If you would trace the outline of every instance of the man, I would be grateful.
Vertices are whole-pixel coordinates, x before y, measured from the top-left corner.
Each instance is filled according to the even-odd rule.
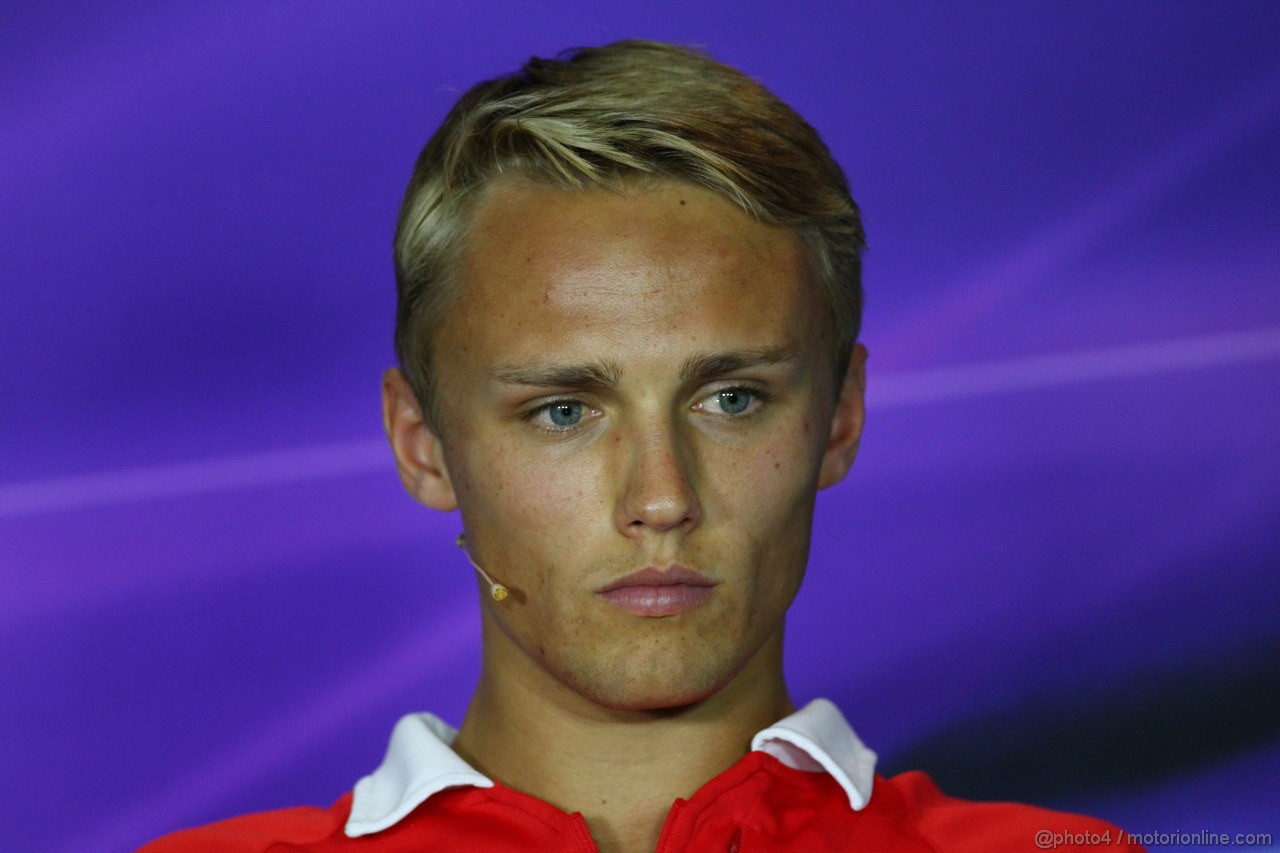
[[[843,480],[854,460],[862,427],[866,350],[859,344],[861,223],[842,172],[812,128],[754,81],[694,51],[654,43],[623,42],[558,60],[533,60],[519,73],[477,86],[463,97],[423,151],[407,193],[396,237],[398,362],[383,379],[384,422],[406,490],[428,508],[459,511],[481,594],[484,669],[459,731],[424,713],[398,723],[384,764],[329,809],[294,809],[240,818],[168,837],[149,849],[304,850],[1036,850],[1036,832],[1097,834],[1126,849],[1121,832],[1100,822],[1021,806],[973,804],[946,798],[921,773],[876,778],[874,760],[833,705],[820,699],[797,711],[781,672],[784,619],[805,570],[816,493]]]

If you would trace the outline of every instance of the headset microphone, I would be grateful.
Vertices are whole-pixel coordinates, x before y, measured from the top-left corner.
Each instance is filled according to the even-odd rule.
[[[463,550],[472,566],[490,586],[490,593],[493,600],[500,602],[508,597],[509,591],[504,585],[493,580],[473,559],[467,547],[465,531],[457,535],[456,544]]]

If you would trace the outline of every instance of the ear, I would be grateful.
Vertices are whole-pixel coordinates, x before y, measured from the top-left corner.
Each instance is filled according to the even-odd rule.
[[[832,416],[830,437],[821,462],[818,489],[828,488],[842,481],[852,466],[857,452],[865,418],[865,365],[868,353],[865,347],[859,343],[854,346],[842,386]]]
[[[426,506],[443,511],[450,511],[457,508],[456,496],[445,464],[442,444],[434,431],[427,425],[418,401],[406,377],[397,368],[389,368],[382,377],[382,404],[384,428],[396,459],[398,472],[404,486],[411,496]]]

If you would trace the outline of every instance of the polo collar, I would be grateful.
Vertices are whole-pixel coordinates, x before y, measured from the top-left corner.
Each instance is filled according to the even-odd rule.
[[[355,785],[351,811],[344,830],[347,837],[358,837],[378,832],[393,826],[433,795],[450,788],[461,787],[492,787],[494,782],[473,768],[454,752],[450,745],[458,731],[430,713],[404,715],[395,725],[384,761],[373,773],[360,779]]]
[[[451,747],[458,731],[430,713],[405,715],[395,726],[386,755],[381,765],[371,774],[359,780],[354,789],[351,812],[344,831],[348,837],[361,837],[392,827],[434,794],[455,787],[493,787],[494,782],[467,764]],[[803,708],[753,736],[751,750],[767,753],[788,767],[805,772],[825,772],[833,777],[847,794],[852,809],[861,810],[870,801],[876,754],[864,746],[833,702],[817,698]]]
[[[835,705],[826,699],[815,699],[803,708],[756,734],[752,740],[752,750],[767,753],[788,767],[805,772],[826,772],[838,782],[847,795],[853,810],[860,810],[868,804],[871,794],[877,755],[863,744]]]

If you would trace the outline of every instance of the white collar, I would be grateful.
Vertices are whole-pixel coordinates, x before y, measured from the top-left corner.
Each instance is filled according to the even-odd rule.
[[[458,732],[429,712],[404,716],[394,728],[386,756],[375,772],[357,781],[345,833],[349,838],[369,835],[393,826],[434,794],[453,787],[492,787],[494,782],[467,764],[449,747]],[[864,746],[835,705],[824,699],[816,699],[800,710],[753,736],[751,750],[765,752],[789,767],[800,771],[829,773],[847,793],[852,810],[865,808],[871,794],[876,754]]]

